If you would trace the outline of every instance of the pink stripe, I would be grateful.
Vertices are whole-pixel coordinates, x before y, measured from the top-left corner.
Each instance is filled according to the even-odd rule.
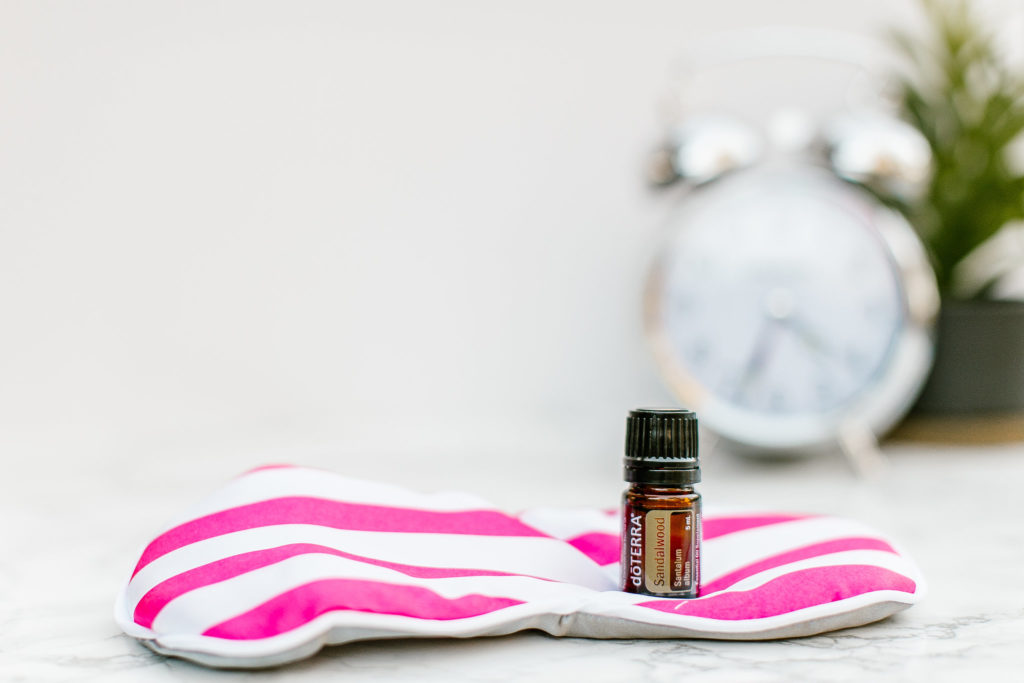
[[[147,546],[134,571],[133,576],[152,561],[180,547],[221,535],[253,528],[285,524],[309,524],[339,529],[382,532],[432,533],[527,537],[545,537],[542,533],[503,513],[490,510],[443,512],[352,503],[309,497],[284,497],[240,506],[211,514],[185,523],[162,534]]]
[[[593,532],[578,536],[569,540],[568,543],[598,564],[603,566],[615,563],[620,560],[619,535],[599,532]]]
[[[251,640],[271,637],[299,627],[328,612],[341,610],[405,616],[433,620],[451,620],[478,616],[523,603],[514,599],[473,594],[451,599],[445,598],[429,590],[414,586],[390,584],[372,581],[339,579],[328,579],[309,583],[281,594],[245,613],[216,625],[205,631],[203,635],[234,640]]]
[[[701,586],[701,593],[707,595],[725,589],[750,576],[769,569],[812,557],[852,550],[879,550],[896,554],[895,550],[887,543],[879,539],[867,537],[850,537],[813,544],[782,553],[742,567],[711,582]]]
[[[705,518],[702,523],[702,538],[706,540],[753,528],[811,518],[811,516],[801,515],[760,515],[756,516],[745,516]]]
[[[268,549],[248,552],[213,562],[182,573],[162,582],[147,592],[139,602],[134,612],[134,622],[149,629],[160,611],[171,601],[192,590],[230,579],[245,573],[303,554],[327,554],[398,571],[409,576],[420,578],[443,578],[477,576],[518,576],[510,573],[490,570],[416,566],[391,562],[355,555],[317,544],[291,544]]]
[[[721,592],[693,600],[660,600],[638,604],[656,610],[684,615],[725,620],[744,620],[770,617],[821,604],[825,604],[875,591],[893,590],[912,594],[916,588],[915,582],[903,575],[873,565],[839,565],[805,569],[785,574],[751,590]]]

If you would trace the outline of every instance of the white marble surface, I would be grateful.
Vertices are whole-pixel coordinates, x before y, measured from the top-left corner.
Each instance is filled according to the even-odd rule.
[[[614,505],[620,489],[615,456],[599,455],[585,468],[577,457],[557,458],[554,453],[524,456],[516,466],[489,466],[479,459],[444,459],[383,454],[367,459],[346,456],[343,448],[258,447],[251,443],[205,440],[167,445],[142,468],[128,447],[101,454],[98,446],[55,439],[47,449],[6,440],[9,473],[0,484],[2,524],[0,536],[0,681],[102,681],[231,680],[241,677],[311,681],[341,680],[625,680],[778,681],[916,680],[1016,680],[1024,663],[1024,538],[1019,500],[1024,487],[1024,444],[993,447],[945,448],[913,444],[889,445],[890,470],[876,481],[857,481],[836,457],[793,463],[750,463],[718,453],[707,460],[703,490],[706,498],[756,506],[840,514],[859,518],[896,537],[921,565],[931,589],[924,603],[881,623],[810,638],[758,643],[695,641],[592,641],[526,633],[491,639],[370,642],[332,648],[307,661],[278,670],[256,673],[215,671],[158,656],[119,633],[111,618],[113,595],[143,541],[177,511],[239,471],[262,462],[288,460],[335,469],[354,476],[387,478],[420,489],[456,488],[475,490],[509,509],[539,504]]]

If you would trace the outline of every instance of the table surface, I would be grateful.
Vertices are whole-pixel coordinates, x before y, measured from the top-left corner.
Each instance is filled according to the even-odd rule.
[[[0,531],[0,681],[141,681],[234,679],[242,676],[305,681],[350,680],[565,680],[620,681],[643,675],[644,680],[800,681],[899,680],[960,681],[967,674],[998,680],[1015,679],[1024,663],[1024,538],[1018,501],[1024,486],[1024,444],[960,447],[897,443],[885,445],[888,467],[873,479],[858,479],[838,456],[775,462],[745,460],[721,452],[705,459],[704,499],[759,507],[843,515],[867,522],[901,542],[922,568],[930,591],[923,603],[882,622],[814,637],[766,642],[727,642],[700,640],[595,640],[552,637],[536,632],[469,640],[412,640],[365,642],[329,648],[309,660],[280,669],[260,672],[217,671],[157,655],[122,634],[112,620],[112,599],[143,542],[179,510],[212,490],[228,477],[268,459],[243,449],[177,445],[178,456],[147,460],[144,467],[132,456],[51,461],[40,457],[12,461],[10,474],[0,484],[0,507],[6,521]],[[594,467],[581,467],[577,459],[526,460],[523,467],[464,466],[456,460],[392,455],[388,479],[420,490],[465,489],[480,493],[509,510],[536,505],[607,506],[622,490],[612,458],[595,459]],[[382,478],[373,459],[344,457],[321,448],[317,453],[296,453],[293,462],[328,467],[356,477]]]

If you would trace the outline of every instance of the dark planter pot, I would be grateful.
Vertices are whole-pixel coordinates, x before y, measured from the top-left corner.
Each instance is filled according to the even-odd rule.
[[[917,414],[944,414],[975,415],[1024,412],[1024,301],[990,301],[956,302],[945,301],[942,306],[937,326],[936,355],[933,370],[913,410]]]

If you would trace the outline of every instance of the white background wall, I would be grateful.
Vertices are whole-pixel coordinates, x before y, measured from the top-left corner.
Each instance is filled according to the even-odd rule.
[[[290,458],[290,448],[337,454],[337,470],[361,453],[429,455],[437,465],[514,454],[529,466],[556,455],[615,463],[625,411],[637,405],[670,402],[648,355],[640,328],[640,293],[666,204],[641,183],[643,159],[660,134],[657,108],[672,57],[693,40],[722,29],[780,23],[870,32],[915,15],[910,0],[663,2],[251,2],[3,2],[0,6],[0,446],[5,467],[60,452],[86,463],[111,453],[144,468],[167,456],[215,460],[221,452],[247,450],[253,462]],[[815,97],[807,82],[780,79],[797,100]],[[750,80],[734,91],[756,93],[765,85]]]

